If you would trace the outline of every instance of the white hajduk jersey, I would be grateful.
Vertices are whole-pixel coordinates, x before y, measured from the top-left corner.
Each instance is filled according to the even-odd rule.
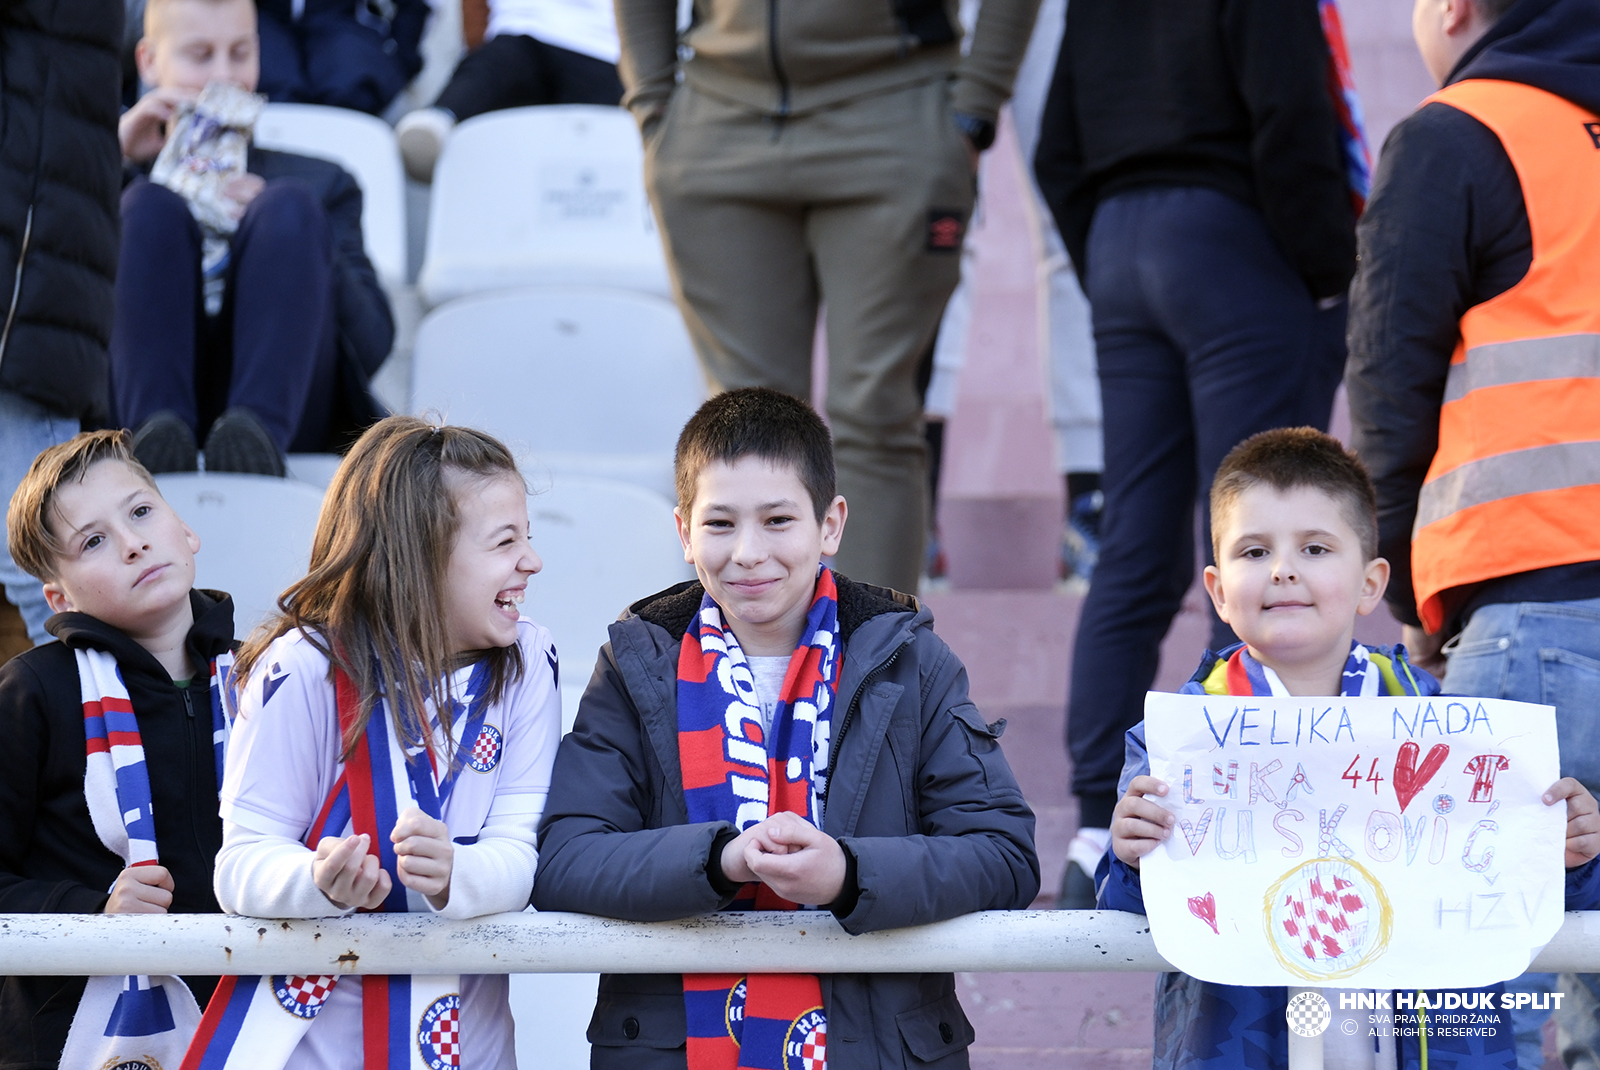
[[[612,3],[608,0],[489,0],[490,13],[486,37],[504,34],[531,36],[549,44],[614,64],[620,59],[620,49]]]
[[[312,851],[302,843],[342,771],[339,716],[327,658],[304,636],[295,631],[274,641],[258,662],[241,697],[221,793],[225,835],[216,870],[217,899],[228,912],[264,917],[318,917],[341,913],[312,883]],[[441,813],[456,843],[449,901],[440,915],[455,919],[523,909],[529,901],[536,859],[535,833],[549,789],[550,774],[561,730],[557,656],[547,630],[524,618],[517,627],[524,672],[487,711],[473,741],[456,739],[464,763]],[[462,976],[459,1065],[494,1070],[516,1067],[505,975]],[[334,1069],[362,1065],[361,978],[341,977],[287,1063],[298,1070]],[[471,668],[461,670],[452,684],[463,687]],[[459,738],[466,719],[455,718],[454,731]]]

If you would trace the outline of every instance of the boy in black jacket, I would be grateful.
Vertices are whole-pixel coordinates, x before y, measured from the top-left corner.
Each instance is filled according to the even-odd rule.
[[[218,913],[212,887],[212,867],[221,839],[207,665],[233,647],[233,606],[226,594],[192,590],[199,540],[168,506],[128,449],[126,431],[83,433],[40,454],[11,501],[7,519],[10,554],[43,582],[52,608],[49,628],[59,640],[20,655],[0,668],[0,732],[6,740],[7,774],[0,778],[0,913]],[[135,714],[148,768],[158,865],[127,867],[99,838],[85,797],[86,733],[78,650],[104,651],[114,657]],[[0,1069],[55,1068],[85,986],[83,977],[32,976],[0,978]],[[200,1005],[209,999],[216,978],[189,978],[188,983]]]
[[[805,403],[770,389],[728,391],[706,403],[681,433],[676,460],[679,535],[700,578],[639,601],[616,623],[556,761],[540,834],[534,906],[641,921],[661,920],[720,910],[828,909],[851,934],[928,923],[979,910],[1026,908],[1039,890],[1033,818],[997,742],[1005,724],[987,725],[970,699],[962,663],[934,633],[930,613],[907,595],[854,582],[820,565],[838,549],[846,516],[845,498],[836,495],[828,429]],[[713,1070],[743,1066],[828,1065],[836,1070],[911,1065],[964,1069],[974,1034],[947,974],[603,976],[588,1036],[596,1070]]]

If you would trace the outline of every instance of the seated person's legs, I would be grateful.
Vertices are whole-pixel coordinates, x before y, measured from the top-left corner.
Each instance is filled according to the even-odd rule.
[[[622,98],[623,88],[615,65],[587,55],[552,45],[545,45],[555,93],[552,103],[618,106]]]
[[[490,111],[514,107],[554,103],[544,47],[532,37],[518,34],[501,34],[490,39],[471,51],[461,60],[433,107],[450,112],[455,120],[462,121]]]
[[[405,88],[408,78],[400,58],[385,51],[386,41],[379,33],[344,14],[323,13],[305,21],[305,64],[308,99],[313,103],[348,108],[377,115]]]
[[[497,109],[550,104],[589,104],[616,106],[621,102],[622,88],[615,64],[519,34],[501,33],[464,56],[433,107],[411,112],[395,128],[408,174],[418,181],[429,182],[446,138],[456,123]]]
[[[166,188],[141,180],[131,185],[122,197],[122,230],[116,286],[116,313],[110,347],[113,400],[117,420],[136,431],[133,450],[151,472],[194,470],[198,414],[195,389],[197,329],[201,315],[200,294],[201,234],[184,199]]]
[[[232,342],[232,367],[226,395],[227,410],[216,422],[207,440],[208,468],[215,459],[224,461],[227,470],[283,475],[283,455],[294,442],[314,387],[331,391],[335,336],[328,322],[334,314],[331,232],[326,214],[312,190],[298,182],[287,180],[270,183],[246,211],[234,239],[226,308]],[[309,407],[325,413],[329,399],[319,397]]]

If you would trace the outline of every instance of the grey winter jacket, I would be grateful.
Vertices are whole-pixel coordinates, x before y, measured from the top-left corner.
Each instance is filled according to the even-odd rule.
[[[837,578],[844,657],[832,730],[832,770],[823,827],[854,857],[858,896],[839,921],[854,934],[942,920],[977,910],[1025,908],[1040,889],[1033,816],[997,743],[1004,724],[987,725],[968,696],[965,669],[933,631],[931,614],[907,596]],[[706,872],[713,845],[729,823],[689,824],[681,783],[676,720],[676,668],[680,643],[704,590],[692,581],[638,602],[614,625],[581,703],[574,731],[561,743],[539,838],[540,863],[532,900],[539,910],[576,911],[637,921],[665,920],[716,911],[732,899],[717,893]],[[830,1070],[918,1066],[964,1068],[974,1032],[957,1001],[951,974],[879,973],[822,976]],[[595,1070],[685,1068],[686,1019],[680,975],[603,975],[589,1033]]]

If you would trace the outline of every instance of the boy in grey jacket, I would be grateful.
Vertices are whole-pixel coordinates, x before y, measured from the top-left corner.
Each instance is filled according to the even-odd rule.
[[[641,921],[666,920],[723,909],[829,909],[851,934],[928,923],[977,910],[1026,908],[1040,887],[1032,815],[997,743],[1004,724],[987,725],[968,696],[965,669],[932,629],[932,616],[910,596],[853,582],[821,565],[842,540],[848,505],[836,493],[829,432],[809,406],[777,391],[755,388],[722,393],[700,409],[679,438],[676,461],[679,535],[699,578],[639,601],[613,626],[571,732],[560,746],[540,837],[534,906]],[[606,975],[588,1032],[595,1068],[719,1068],[829,1064],[835,1070],[911,1063],[964,1068],[974,1033],[956,999],[952,975],[885,974],[820,976]]]

